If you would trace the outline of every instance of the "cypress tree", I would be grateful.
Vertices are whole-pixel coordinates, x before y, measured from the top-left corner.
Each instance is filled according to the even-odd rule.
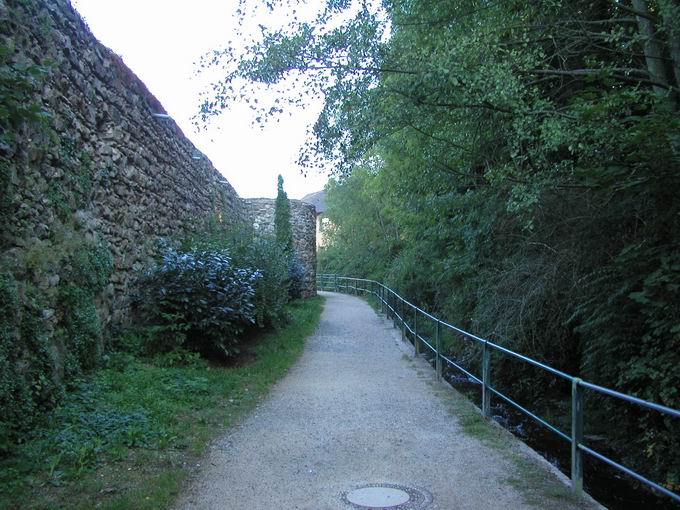
[[[278,179],[277,196],[275,204],[275,229],[276,241],[286,255],[292,255],[293,251],[293,235],[291,223],[291,213],[290,204],[286,193],[283,188],[283,178],[279,174]]]

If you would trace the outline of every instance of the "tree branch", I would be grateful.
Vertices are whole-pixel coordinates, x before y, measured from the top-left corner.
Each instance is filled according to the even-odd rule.
[[[613,5],[618,8],[625,12],[648,19],[658,24],[661,20],[657,17],[653,15],[648,12],[643,12],[627,6],[623,5],[620,1],[616,0],[609,0]]]
[[[426,132],[423,130],[412,124],[409,124],[408,127],[410,127],[419,133],[423,135],[433,139],[444,143],[450,146],[461,150],[468,153],[471,153],[470,149],[458,144],[454,143],[450,141],[436,136]]]

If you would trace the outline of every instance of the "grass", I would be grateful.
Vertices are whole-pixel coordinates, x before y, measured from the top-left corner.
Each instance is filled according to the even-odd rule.
[[[441,385],[432,383],[435,392],[445,403],[450,414],[456,417],[463,433],[478,440],[488,447],[500,452],[508,461],[510,465],[510,470],[505,482],[520,492],[526,503],[547,509],[557,508],[562,509],[582,507],[583,500],[577,496],[552,473],[517,448],[517,440],[507,431],[496,425],[489,423],[474,404],[463,395],[452,389]]]
[[[515,451],[509,454],[515,470],[513,474],[508,477],[507,483],[521,492],[525,501],[529,504],[539,506],[547,501],[553,502],[556,506],[561,507],[559,503],[577,505],[583,501],[567,486],[554,479],[553,475],[546,475],[545,469],[538,466],[536,462]]]
[[[577,505],[583,501],[571,491],[569,487],[557,480],[555,476],[524,453],[513,447],[517,440],[499,426],[494,426],[487,421],[473,403],[457,392],[450,390],[446,392],[451,395],[448,400],[450,413],[456,416],[459,424],[466,435],[476,438],[487,446],[503,453],[512,465],[512,470],[505,481],[520,492],[527,503],[545,508],[565,508]]]
[[[262,334],[248,344],[239,364],[230,367],[214,366],[188,353],[146,360],[119,353],[111,356],[107,368],[99,370],[69,393],[61,406],[52,413],[11,456],[0,461],[0,508],[17,509],[23,508],[48,509],[58,508],[157,509],[171,506],[188,474],[197,466],[208,444],[253,408],[299,356],[306,338],[316,329],[323,304],[323,298],[317,298],[291,303],[288,310],[293,319],[289,325],[279,330]]]

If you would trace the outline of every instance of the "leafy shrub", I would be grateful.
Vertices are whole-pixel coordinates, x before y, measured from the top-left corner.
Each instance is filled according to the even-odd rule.
[[[44,320],[41,315],[42,306],[31,287],[24,290],[24,303],[19,296],[19,286],[10,273],[1,273],[0,278],[0,410],[0,455],[6,454],[13,449],[22,436],[23,432],[33,426],[41,410],[52,407],[61,395],[63,388],[55,378],[53,354]]]
[[[102,244],[95,244],[84,249],[77,249],[71,256],[69,261],[71,269],[69,272],[68,277],[75,285],[93,292],[101,290],[107,283],[112,271],[113,265],[113,259],[109,250]]]
[[[291,299],[297,299],[301,298],[304,290],[307,271],[298,258],[296,253],[293,253],[289,258],[289,264],[288,268],[289,274],[289,295]]]
[[[126,409],[120,404],[106,401],[111,391],[107,384],[107,375],[111,378],[112,370],[98,372],[96,377],[86,382],[79,382],[65,397],[59,406],[50,412],[49,419],[43,421],[30,433],[23,436],[21,446],[17,447],[14,457],[7,459],[0,470],[0,485],[5,489],[13,484],[22,483],[28,475],[43,471],[49,478],[51,483],[58,486],[65,480],[77,476],[90,469],[103,460],[103,455],[108,454],[109,458],[114,458],[116,451],[122,451],[126,448],[151,446],[158,440],[159,432],[144,410],[138,408]],[[113,376],[124,377],[117,373]]]
[[[289,284],[287,260],[277,243],[272,239],[256,236],[246,230],[237,230],[231,234],[226,241],[226,245],[236,264],[242,267],[256,267],[261,276],[255,283],[255,294],[254,299],[256,324],[260,327],[278,327],[284,323],[286,319],[285,305],[288,301]]]
[[[255,322],[255,306],[253,302],[256,282],[262,277],[258,271],[236,268],[226,250],[195,250],[183,252],[167,247],[160,264],[145,274],[141,281],[140,311],[145,318],[162,333],[171,332],[170,341],[166,343],[163,336],[157,335],[159,350],[169,351],[178,346],[178,333],[186,347],[205,353],[220,354],[228,357],[238,353],[239,335],[246,326]]]
[[[176,367],[187,367],[197,369],[205,368],[206,364],[205,360],[202,359],[198,353],[192,352],[182,348],[178,348],[178,349],[165,353],[159,355],[154,358],[154,364],[159,367],[175,368]]]
[[[241,225],[225,229],[215,229],[199,238],[188,239],[184,244],[187,249],[228,250],[234,264],[238,267],[256,268],[261,276],[255,283],[255,294],[253,301],[255,308],[254,316],[259,327],[280,327],[286,320],[285,306],[289,299],[289,288],[290,284],[289,273],[289,260],[279,244],[272,238],[256,234],[252,227]]]
[[[107,283],[113,267],[113,260],[110,252],[103,244],[89,243],[77,247],[65,260],[64,278],[58,289],[58,304],[62,316],[55,334],[66,349],[65,371],[67,376],[76,376],[84,370],[89,370],[97,366],[101,357],[103,344],[102,337],[102,325],[95,303],[95,296]]]
[[[16,283],[9,273],[2,273],[0,277],[0,406],[3,411],[0,423],[0,452],[5,452],[11,448],[13,444],[15,424],[19,417],[17,411],[25,407],[26,402],[30,402],[30,396],[26,388],[22,387],[16,373],[16,365],[15,361],[18,338],[16,324],[19,307],[19,301]]]

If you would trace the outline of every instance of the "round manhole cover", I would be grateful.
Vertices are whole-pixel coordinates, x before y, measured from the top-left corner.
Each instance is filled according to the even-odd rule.
[[[426,492],[422,490],[395,484],[373,484],[362,486],[343,494],[343,500],[353,508],[362,510],[371,509],[414,510],[419,510],[425,508],[432,500],[431,496]]]
[[[402,504],[408,502],[410,498],[408,494],[404,490],[388,487],[366,487],[351,491],[346,496],[348,501],[358,506],[362,506],[368,508],[392,508]]]

